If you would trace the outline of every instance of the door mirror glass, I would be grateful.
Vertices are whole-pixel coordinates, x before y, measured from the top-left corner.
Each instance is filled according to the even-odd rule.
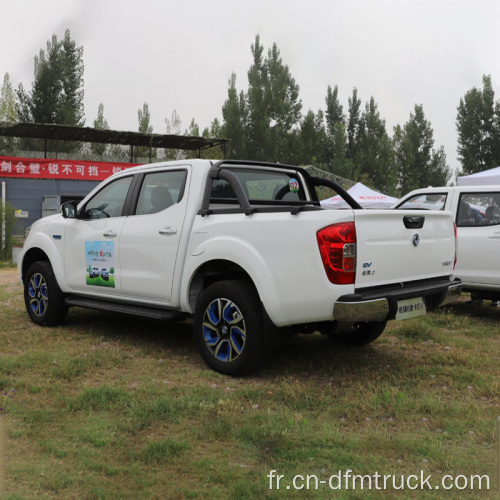
[[[64,218],[67,218],[72,219],[76,218],[77,210],[77,203],[78,202],[72,201],[64,203],[61,207],[61,213]]]

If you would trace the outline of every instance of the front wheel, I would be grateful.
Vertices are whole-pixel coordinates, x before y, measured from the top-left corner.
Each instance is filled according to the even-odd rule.
[[[49,262],[45,261],[39,261],[31,265],[24,279],[24,298],[27,311],[31,319],[35,324],[51,326],[56,325],[64,321],[67,313],[67,308],[64,303],[64,296],[58,285],[52,268]]]
[[[336,323],[332,331],[326,335],[331,339],[348,345],[361,346],[370,343],[377,339],[383,332],[387,324],[387,321],[382,321],[378,322],[367,322],[351,323],[347,324],[343,323]]]
[[[222,281],[212,285],[202,292],[196,307],[194,315],[194,330],[195,340],[202,357],[209,367],[221,373],[232,375],[241,375],[256,370],[265,359],[265,324],[262,304],[256,291],[252,285],[243,281]]]

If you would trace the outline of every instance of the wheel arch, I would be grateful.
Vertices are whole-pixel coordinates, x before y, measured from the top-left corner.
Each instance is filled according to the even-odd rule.
[[[32,264],[38,261],[50,261],[50,260],[46,252],[41,249],[37,247],[30,248],[24,255],[21,266],[21,277],[24,282],[25,277],[28,270]]]
[[[260,295],[254,282],[251,277],[245,269],[239,265],[231,261],[223,259],[218,259],[205,262],[195,271],[190,281],[188,291],[188,299],[191,310],[195,310],[200,294],[209,286],[217,282],[228,280],[239,280],[244,281],[252,285],[259,297]]]

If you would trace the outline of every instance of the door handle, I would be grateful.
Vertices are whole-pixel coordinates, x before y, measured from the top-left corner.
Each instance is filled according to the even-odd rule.
[[[117,232],[113,230],[106,231],[108,232],[103,233],[103,237],[106,237],[113,238],[117,236]]]
[[[488,235],[489,238],[498,239],[500,239],[500,232],[494,232],[496,233],[492,233]]]
[[[159,234],[164,235],[172,235],[177,233],[177,228],[175,227],[169,226],[171,227],[166,227],[159,230]]]

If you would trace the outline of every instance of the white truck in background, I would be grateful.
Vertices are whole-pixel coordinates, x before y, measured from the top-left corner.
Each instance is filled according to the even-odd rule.
[[[455,271],[456,276],[463,281],[463,291],[470,292],[473,299],[488,299],[496,302],[500,300],[500,186],[471,186],[441,187],[421,189],[410,192],[396,204],[396,208],[405,210],[442,210],[451,212],[457,225],[458,261]]]
[[[234,375],[255,370],[266,358],[277,331],[320,332],[354,344],[369,343],[381,335],[388,320],[414,317],[436,308],[460,293],[460,282],[453,279],[457,245],[451,214],[439,210],[418,214],[411,210],[363,210],[341,187],[330,181],[310,176],[305,169],[287,165],[227,160],[216,162],[198,159],[153,164],[130,168],[103,181],[83,201],[64,203],[59,214],[41,219],[31,227],[18,261],[27,312],[36,324],[51,325],[63,322],[69,307],[78,306],[179,321],[193,315],[194,336],[202,357],[213,370]],[[352,208],[345,210],[322,209],[315,187],[327,185],[346,198]]]

